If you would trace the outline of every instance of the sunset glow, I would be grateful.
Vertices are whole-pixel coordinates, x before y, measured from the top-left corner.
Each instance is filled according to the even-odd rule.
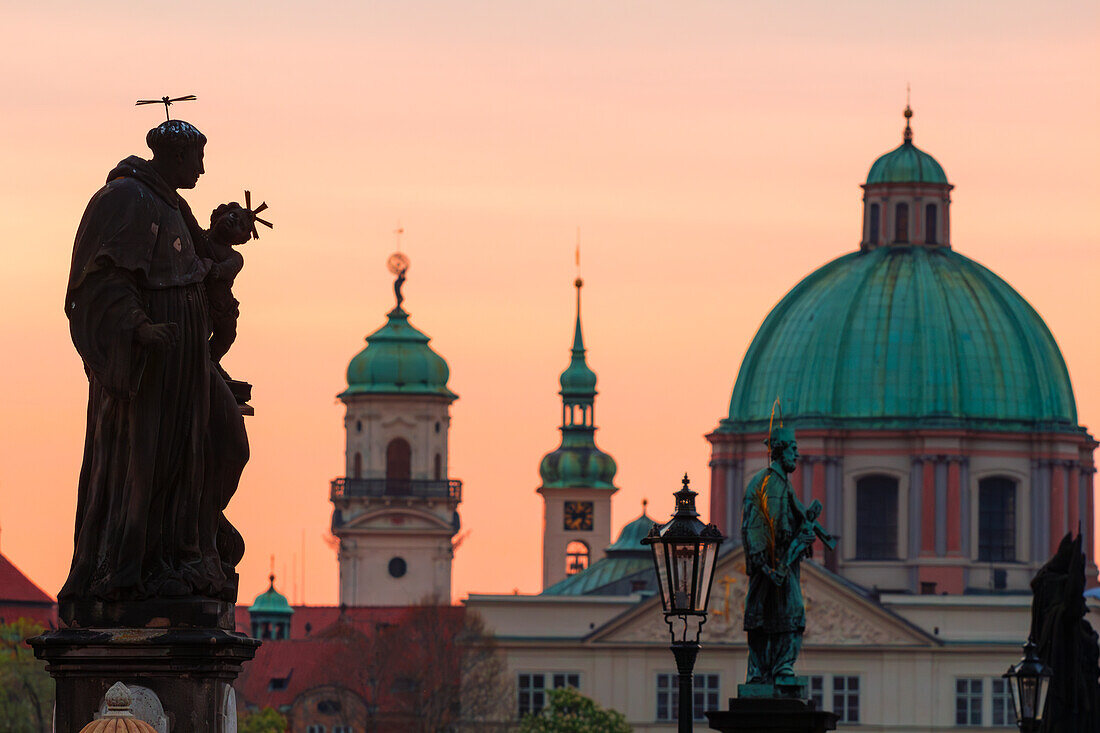
[[[404,290],[409,317],[450,365],[453,391],[449,473],[463,481],[463,539],[454,563],[454,600],[471,593],[541,590],[539,459],[559,444],[558,376],[568,363],[574,316],[574,242],[580,226],[586,356],[598,379],[596,442],[618,462],[612,531],[638,516],[645,497],[652,517],[666,516],[685,470],[707,507],[709,446],[703,438],[726,413],[737,369],[754,332],[775,302],[812,269],[859,246],[862,183],[874,158],[901,143],[906,84],[911,84],[915,142],[942,163],[952,184],[952,246],[1007,279],[1039,312],[1058,340],[1073,380],[1080,422],[1095,434],[1100,426],[1100,347],[1096,326],[1100,144],[1100,6],[1086,2],[798,2],[526,2],[187,4],[28,4],[5,9],[0,151],[0,233],[7,255],[0,279],[0,527],[0,550],[52,595],[68,573],[88,387],[61,308],[74,234],[84,206],[118,159],[146,151],[144,133],[163,119],[161,107],[133,107],[135,99],[194,93],[199,98],[171,109],[207,134],[206,174],[186,197],[198,216],[250,189],[276,227],[248,246],[235,293],[242,304],[238,340],[225,363],[230,373],[253,384],[250,462],[228,514],[247,542],[239,590],[245,602],[265,589],[272,554],[279,588],[295,602],[336,603],[337,565],[329,541],[329,481],[343,472],[343,370],[394,303],[386,264],[400,223],[411,267]]]

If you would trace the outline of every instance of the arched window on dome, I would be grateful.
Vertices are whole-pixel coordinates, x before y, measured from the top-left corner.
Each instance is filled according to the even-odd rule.
[[[986,562],[1010,562],[1016,560],[1016,482],[1008,477],[999,476],[984,478],[979,481],[979,517],[978,560]]]
[[[925,208],[925,242],[928,244],[937,244],[937,206],[933,203],[928,203]]]
[[[859,478],[856,482],[856,560],[898,559],[898,479],[887,475],[870,475]]]
[[[411,476],[411,448],[408,442],[402,438],[394,438],[388,444],[386,450],[386,494],[408,494],[411,488],[410,480]]]
[[[583,541],[572,541],[567,545],[566,552],[566,572],[567,576],[579,573],[586,569],[589,565],[590,553],[589,547]]]
[[[354,455],[353,464],[353,478],[358,479],[362,478],[362,458],[360,453],[356,452]]]
[[[895,210],[895,234],[894,241],[898,243],[909,243],[909,205],[905,202],[896,203]]]
[[[868,228],[868,236],[867,241],[871,244],[876,246],[879,242],[879,237],[881,224],[880,221],[880,204],[874,203],[870,205]]]

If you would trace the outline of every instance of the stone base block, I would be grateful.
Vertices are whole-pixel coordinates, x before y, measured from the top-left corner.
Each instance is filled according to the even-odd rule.
[[[817,710],[813,701],[787,698],[755,698],[730,698],[728,711],[710,711],[706,713],[711,729],[726,733],[822,733],[835,729],[839,715],[832,712]]]
[[[47,662],[47,670],[56,681],[55,733],[76,733],[95,718],[107,690],[116,682],[144,687],[156,695],[163,707],[169,733],[199,732],[232,733],[236,730],[235,703],[231,686],[246,661],[252,659],[260,642],[244,635],[222,629],[175,628],[157,629],[144,628],[82,629],[69,628],[45,633],[29,640],[37,657]]]
[[[139,601],[64,600],[59,601],[59,616],[63,625],[88,629],[138,628],[152,628],[163,629],[181,627],[232,631],[235,627],[235,608],[232,602],[201,597],[189,596],[180,598],[154,599]]]
[[[787,677],[778,677],[771,683],[750,683],[738,685],[738,698],[783,698],[803,700],[808,699],[808,678],[804,676],[789,676]]]

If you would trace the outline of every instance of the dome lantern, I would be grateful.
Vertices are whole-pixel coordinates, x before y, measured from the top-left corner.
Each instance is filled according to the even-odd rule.
[[[274,589],[274,573],[269,575],[269,588],[257,597],[249,608],[250,623],[253,637],[262,640],[281,640],[290,638],[290,620],[295,610],[290,606],[287,598]]]
[[[934,247],[950,246],[949,210],[951,186],[943,169],[934,157],[916,147],[913,142],[912,109],[907,103],[904,114],[906,122],[902,145],[876,159],[864,184],[864,217],[861,250],[866,251],[882,246],[903,246],[918,245]]]

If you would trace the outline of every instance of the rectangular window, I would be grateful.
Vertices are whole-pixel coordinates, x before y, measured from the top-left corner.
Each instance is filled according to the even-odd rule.
[[[1016,727],[1015,712],[1008,680],[1001,678],[992,678],[992,726],[999,726]]]
[[[832,685],[833,699],[833,712],[839,716],[839,722],[848,723],[859,723],[859,676],[834,676]]]
[[[1015,561],[1016,532],[1015,496],[1016,485],[1013,480],[1002,477],[983,478],[979,483],[979,560],[987,562]]]
[[[955,697],[956,725],[963,726],[982,726],[983,683],[983,679],[957,679]]]
[[[814,675],[809,677],[809,692],[810,698],[813,702],[816,710],[824,710],[824,699],[825,677],[820,675]]]
[[[518,675],[518,709],[520,718],[530,713],[538,713],[546,706],[546,692],[549,683],[551,689],[557,689],[565,687],[579,688],[580,673],[522,673]]]
[[[693,686],[693,717],[695,721],[706,721],[705,711],[719,709],[720,674],[699,673],[694,675]],[[656,720],[661,721],[674,721],[678,720],[679,699],[678,675],[674,673],[662,673],[657,675],[657,701]]]
[[[332,733],[354,733],[354,730],[352,726],[339,725],[337,726],[333,726]]]
[[[870,475],[856,480],[856,559],[866,560],[885,559],[896,559],[898,555],[898,479],[885,475]]]
[[[325,733],[325,725],[310,725],[306,727],[307,733]]]

